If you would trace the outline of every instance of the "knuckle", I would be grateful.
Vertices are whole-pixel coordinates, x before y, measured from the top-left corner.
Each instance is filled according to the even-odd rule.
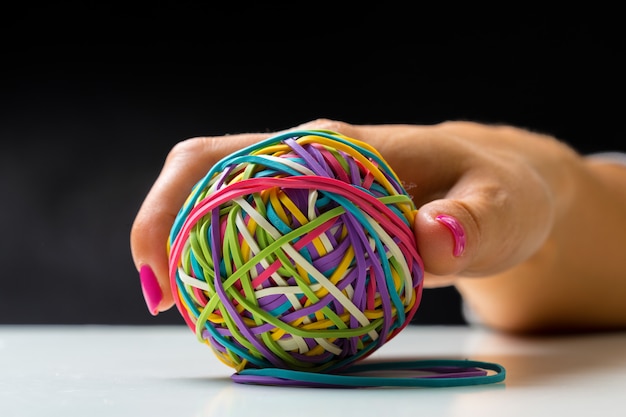
[[[349,131],[350,127],[348,123],[336,120],[325,118],[319,118],[309,122],[305,124],[306,127],[314,129],[329,130],[345,134]]]
[[[180,141],[173,146],[166,157],[166,163],[170,163],[191,158],[196,158],[203,155],[210,154],[214,147],[214,140],[210,137],[193,137]]]

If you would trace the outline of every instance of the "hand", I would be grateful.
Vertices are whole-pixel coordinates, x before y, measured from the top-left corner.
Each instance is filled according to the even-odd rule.
[[[491,127],[468,123],[446,123],[433,126],[388,125],[370,126],[356,126],[329,120],[319,120],[297,127],[308,129],[329,129],[369,143],[379,150],[409,188],[420,211],[415,226],[418,247],[427,271],[425,286],[449,285],[451,277],[461,275],[483,275],[500,271],[527,258],[543,243],[550,228],[554,213],[550,188],[539,173],[520,155],[519,150],[524,148],[528,154],[542,151],[533,147],[545,140],[527,132],[507,127]],[[272,134],[244,134],[221,137],[199,137],[179,142],[169,153],[161,173],[140,208],[131,231],[131,250],[137,269],[149,264],[158,281],[163,298],[152,309],[163,311],[174,305],[169,284],[165,243],[174,219],[192,187],[218,160],[243,147],[266,138]],[[446,224],[435,219],[441,215],[449,215],[452,222],[456,221],[462,234],[455,239]]]
[[[498,299],[509,288],[521,288],[522,274],[544,278],[555,271],[554,245],[571,238],[572,233],[563,233],[560,225],[571,221],[571,208],[578,191],[572,178],[584,170],[583,159],[568,146],[549,136],[510,126],[492,126],[469,122],[448,122],[435,125],[355,125],[329,120],[317,120],[298,127],[298,129],[327,129],[370,143],[379,151],[403,181],[419,209],[414,228],[418,250],[423,259],[426,273],[424,286],[432,287],[455,284],[469,300],[482,300],[488,305],[477,309],[491,324],[504,328],[518,325],[509,313],[503,313],[515,294]],[[243,147],[274,135],[268,133],[195,138],[178,143],[167,157],[163,169],[139,210],[131,231],[131,248],[134,261],[141,274],[148,305],[153,314],[171,308],[173,300],[169,287],[167,255],[165,245],[172,223],[192,187],[218,160]],[[502,285],[501,280],[509,280],[512,273],[519,285]],[[484,280],[465,279],[461,277],[492,277]],[[502,322],[492,318],[504,314]],[[527,287],[536,290],[531,279]]]

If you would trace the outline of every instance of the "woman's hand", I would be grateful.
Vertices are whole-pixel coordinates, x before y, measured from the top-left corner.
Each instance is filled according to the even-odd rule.
[[[598,196],[600,202],[588,208],[586,200],[580,207],[581,187],[597,187],[584,159],[570,148],[552,137],[509,126],[493,126],[467,122],[448,122],[435,125],[355,125],[329,120],[317,120],[298,127],[298,129],[327,129],[370,143],[379,151],[402,180],[419,209],[414,228],[417,245],[425,267],[425,287],[433,287],[454,284],[485,323],[506,330],[530,330],[544,326],[568,326],[571,319],[564,320],[565,311],[575,311],[572,307],[584,286],[567,284],[573,280],[583,280],[578,275],[590,273],[595,259],[584,259],[583,251],[597,249],[603,242],[588,224],[591,220],[581,216],[603,202],[604,194]],[[139,210],[131,231],[131,248],[134,261],[139,271],[147,304],[153,314],[171,308],[173,300],[169,287],[166,241],[174,219],[193,186],[218,160],[243,147],[266,138],[274,134],[244,134],[190,139],[176,145],[167,157],[163,169]],[[622,212],[622,239],[612,243],[626,243],[625,216]],[[606,272],[625,267],[615,259]],[[571,302],[559,301],[567,293],[576,294]],[[579,236],[580,229],[589,236]],[[626,323],[626,313],[620,321]]]

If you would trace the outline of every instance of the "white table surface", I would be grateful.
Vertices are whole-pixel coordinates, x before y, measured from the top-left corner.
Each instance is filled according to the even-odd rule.
[[[479,360],[499,363],[507,369],[507,377],[503,383],[462,387],[434,388],[379,388],[357,389],[280,387],[236,384],[230,378],[233,370],[219,362],[210,349],[196,340],[194,334],[186,326],[0,326],[0,417],[48,416],[81,417],[113,416],[155,417],[248,416],[288,417],[435,416],[557,416],[626,416],[626,333],[618,333],[540,338],[518,338],[490,332],[484,329],[452,326],[417,326],[407,328],[373,355],[374,359],[410,359],[451,358]]]

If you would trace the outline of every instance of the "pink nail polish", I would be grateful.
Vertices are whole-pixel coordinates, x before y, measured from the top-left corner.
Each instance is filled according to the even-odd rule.
[[[451,232],[453,236],[455,243],[453,251],[453,255],[457,257],[462,255],[465,249],[466,241],[466,236],[463,228],[460,222],[454,217],[445,214],[437,215],[435,219],[447,227]]]
[[[140,269],[139,273],[140,277],[141,286],[144,298],[150,313],[155,316],[158,314],[158,306],[162,298],[162,292],[156,276],[152,270],[148,265],[143,265]]]

